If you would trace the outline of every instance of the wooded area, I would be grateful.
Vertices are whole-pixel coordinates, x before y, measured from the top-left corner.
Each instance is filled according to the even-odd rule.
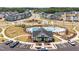
[[[50,13],[59,12],[72,11],[79,11],[79,8],[67,7],[57,7],[45,8],[21,8],[23,7],[19,8],[11,8],[5,7],[7,8],[0,8],[0,12],[5,12],[12,11],[12,12],[16,11],[21,13],[22,12],[26,11],[27,9],[30,10],[34,10],[34,12],[43,12]]]

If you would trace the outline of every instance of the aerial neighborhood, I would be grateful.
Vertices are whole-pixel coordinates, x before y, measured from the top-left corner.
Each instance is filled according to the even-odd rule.
[[[1,12],[0,14],[0,18],[5,18],[5,20],[10,21],[14,21],[23,19],[27,18],[31,16],[31,12],[24,11],[26,12],[22,13],[14,12]]]
[[[41,16],[42,17],[50,19],[61,20],[65,19],[65,17],[67,21],[73,21],[71,20],[78,21],[79,21],[78,18],[79,20],[79,11],[72,11],[68,12],[58,12],[51,14],[45,13],[43,12],[40,14]]]
[[[79,52],[79,8],[66,8],[62,7],[64,8],[50,7],[52,8],[0,8],[0,51],[74,51],[72,50],[76,51],[78,50]]]

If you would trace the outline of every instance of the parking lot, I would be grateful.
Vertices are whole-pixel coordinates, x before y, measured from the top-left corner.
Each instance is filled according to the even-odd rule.
[[[57,48],[56,50],[51,50],[54,51],[79,51],[79,43],[75,41],[74,41],[76,45],[74,46],[70,45],[72,44],[67,43],[59,44],[54,44],[58,47]]]
[[[6,45],[5,43],[1,44],[0,45],[0,51],[36,51],[38,50],[31,49],[29,48],[34,46],[30,44],[24,44],[20,43],[14,47],[13,48],[9,47],[14,45],[12,44],[16,42],[11,42],[10,44]],[[72,44],[67,43],[57,44],[53,44],[58,48],[56,49],[52,49],[49,51],[79,51],[79,43],[75,41],[73,42],[75,42],[75,46],[70,45]],[[46,47],[50,45],[51,44],[46,44],[45,43]],[[38,45],[38,44],[37,43],[37,45]],[[40,45],[40,44],[39,43],[39,45]]]
[[[58,49],[70,47],[71,47],[73,46],[68,43],[63,43],[65,44],[56,44],[57,48]]]
[[[30,49],[31,45],[29,44],[30,45],[24,44],[22,44],[20,43],[14,47],[10,47],[14,44],[12,43],[16,43],[14,42],[11,43],[7,45],[5,44],[6,43],[0,44],[0,51],[33,51],[33,48],[32,50]]]
[[[64,43],[62,44],[56,44],[56,45],[58,49],[64,48],[68,48],[75,47],[68,43]],[[77,47],[79,45],[76,41],[74,41]]]

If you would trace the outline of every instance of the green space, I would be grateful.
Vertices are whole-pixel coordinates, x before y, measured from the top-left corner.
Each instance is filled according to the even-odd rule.
[[[19,36],[21,37],[17,37],[15,40],[26,42],[32,42],[32,39],[26,36]]]
[[[55,42],[60,42],[61,40],[54,36],[53,39],[54,37]]]
[[[2,31],[1,27],[0,29],[0,33]]]
[[[0,37],[0,43],[2,43],[6,41],[8,39],[6,39],[2,37]]]
[[[5,35],[11,38],[21,35],[23,35],[27,33],[25,32],[24,29],[25,28],[13,26],[9,26],[5,31]]]

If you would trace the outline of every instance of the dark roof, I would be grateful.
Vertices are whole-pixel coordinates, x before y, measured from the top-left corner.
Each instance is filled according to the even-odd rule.
[[[50,37],[52,37],[52,31],[48,31],[43,28],[39,28],[37,31],[33,31],[33,37],[35,37],[40,33],[44,33]]]

